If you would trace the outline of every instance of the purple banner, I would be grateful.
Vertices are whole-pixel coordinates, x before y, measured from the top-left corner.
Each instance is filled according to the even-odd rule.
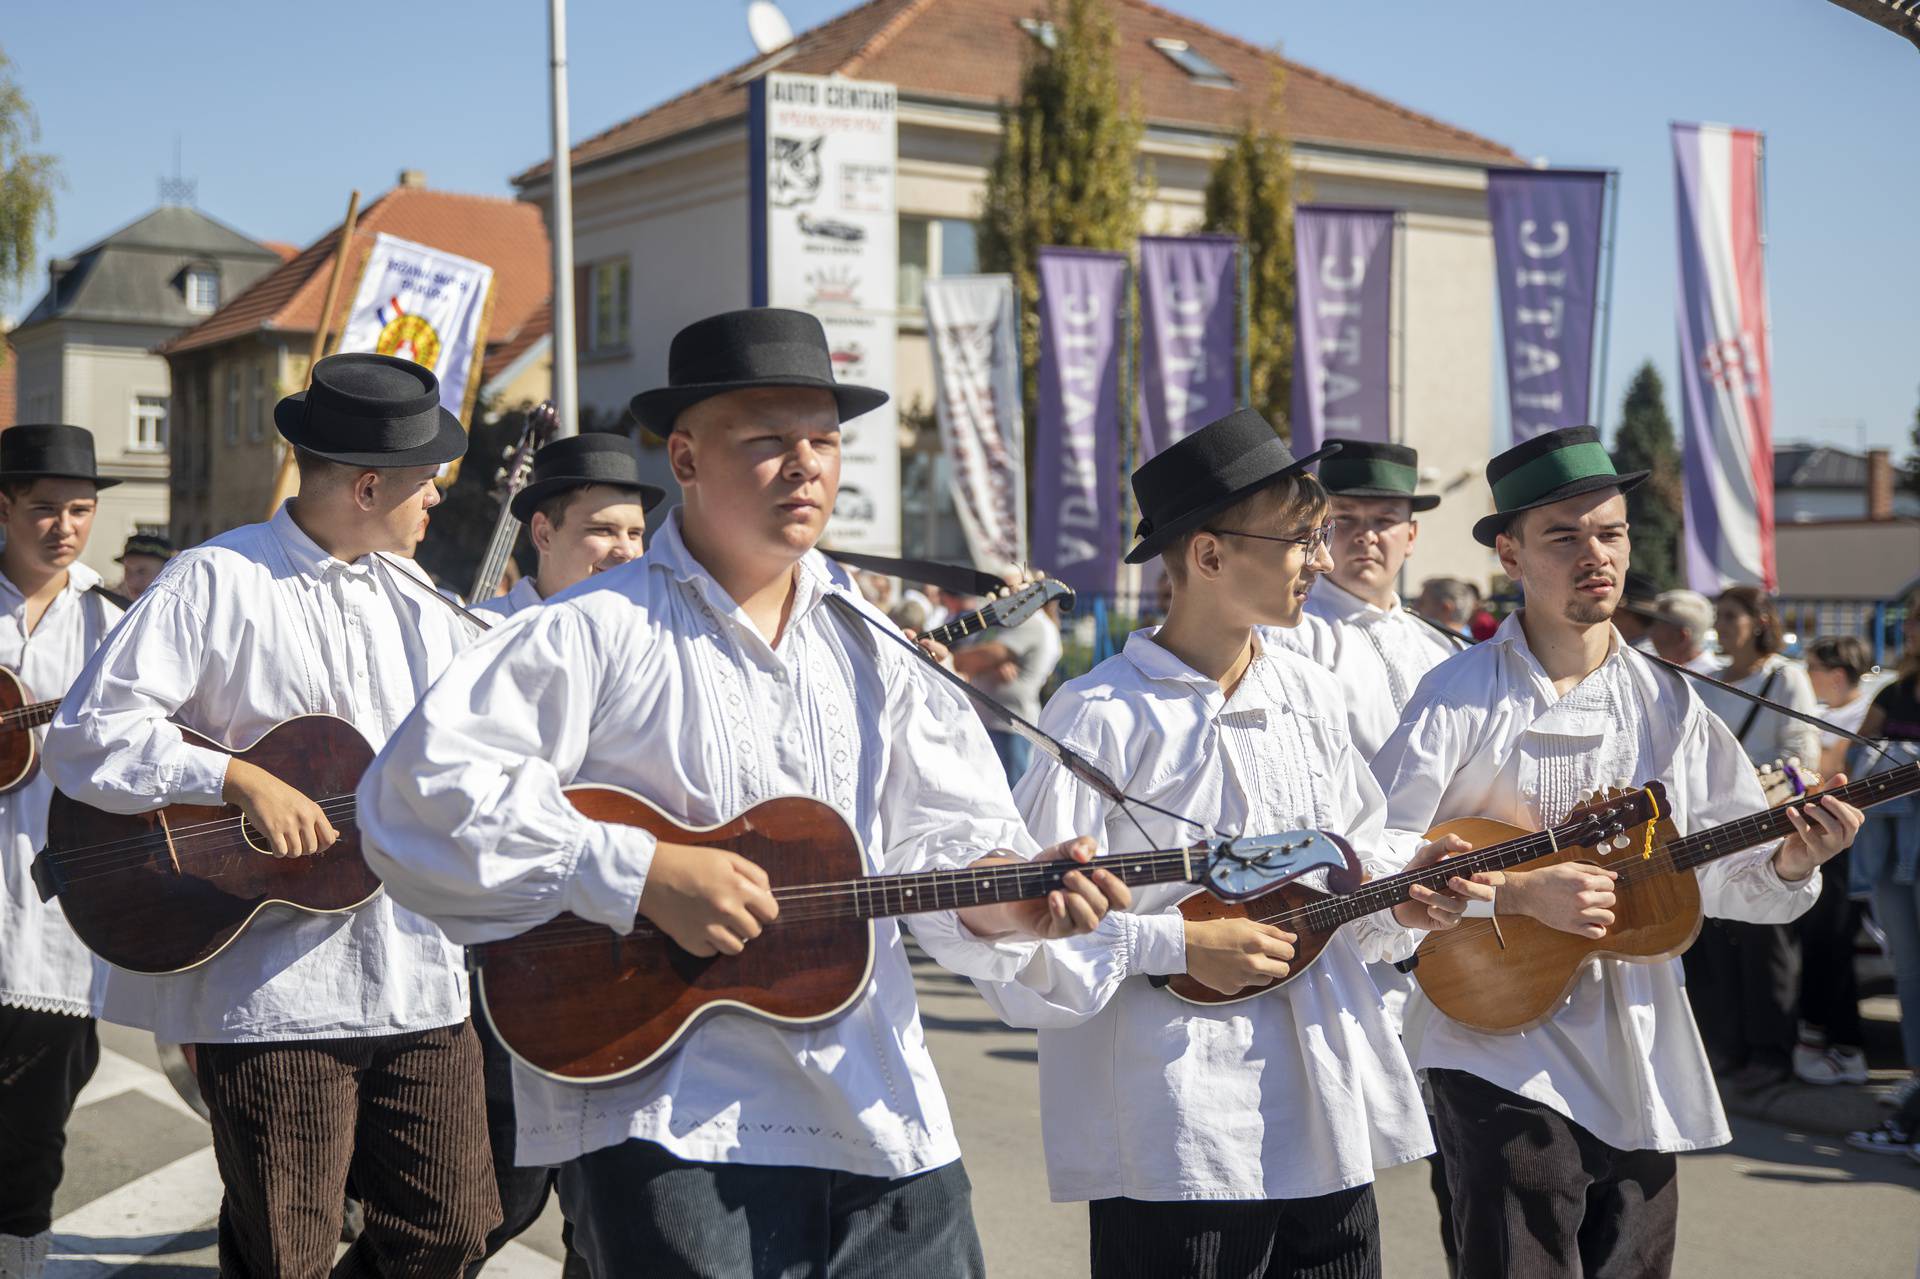
[[[1488,199],[1506,359],[1511,438],[1515,444],[1555,428],[1588,423],[1607,180],[1605,171],[1493,169],[1488,174]]]
[[[1307,205],[1295,208],[1295,230],[1297,288],[1296,359],[1292,398],[1292,450],[1299,456],[1331,436],[1392,443],[1391,314],[1392,245],[1397,213],[1389,209]]]
[[[1043,247],[1038,253],[1040,341],[1032,546],[1037,565],[1081,593],[1112,594],[1121,557],[1120,501],[1121,389],[1129,266],[1125,254]]]
[[[1139,241],[1141,337],[1139,462],[1144,462],[1186,435],[1233,410],[1239,404],[1237,362],[1239,240],[1226,236],[1144,237]]]

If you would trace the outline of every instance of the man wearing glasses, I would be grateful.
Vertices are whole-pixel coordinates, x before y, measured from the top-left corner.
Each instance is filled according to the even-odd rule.
[[[1113,912],[1090,934],[1041,949],[1012,980],[976,983],[1009,1023],[1039,1028],[1043,1136],[1053,1199],[1089,1202],[1091,1273],[1098,1279],[1183,1275],[1360,1276],[1380,1273],[1378,1220],[1372,1187],[1376,1170],[1420,1158],[1433,1149],[1419,1092],[1364,962],[1406,956],[1418,929],[1451,927],[1469,896],[1490,899],[1491,889],[1454,880],[1455,894],[1429,894],[1337,934],[1308,978],[1246,1001],[1202,1006],[1178,998],[1153,979],[1184,973],[1220,993],[1250,995],[1289,972],[1294,935],[1244,918],[1188,922],[1175,906],[1188,887],[1139,889],[1134,912]],[[1122,652],[1066,686],[1047,704],[1040,724],[1147,802],[1124,811],[1043,756],[1014,793],[1033,836],[1069,829],[1095,836],[1106,853],[1183,845],[1210,829],[1223,835],[1317,828],[1343,833],[1368,864],[1395,865],[1417,840],[1385,847],[1382,795],[1351,741],[1334,677],[1269,639],[1267,629],[1297,626],[1312,582],[1328,569],[1327,494],[1303,467],[1331,450],[1297,460],[1258,413],[1243,409],[1184,438],[1142,466],[1132,479],[1143,515],[1129,563],[1159,557],[1174,591],[1165,624],[1132,633]]]

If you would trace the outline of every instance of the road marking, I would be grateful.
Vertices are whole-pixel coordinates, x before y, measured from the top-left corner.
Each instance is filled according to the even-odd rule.
[[[55,1279],[107,1279],[135,1261],[163,1250],[178,1236],[205,1227],[217,1218],[222,1193],[213,1150],[208,1145],[85,1204],[56,1221],[49,1273]]]
[[[163,1074],[115,1051],[103,1047],[96,1071],[76,1100],[76,1109],[131,1091],[137,1092],[199,1122],[205,1122],[178,1094]]]

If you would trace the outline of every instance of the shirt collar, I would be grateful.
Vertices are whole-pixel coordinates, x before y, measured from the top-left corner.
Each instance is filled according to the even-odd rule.
[[[1382,609],[1340,586],[1329,576],[1324,576],[1316,581],[1312,589],[1312,595],[1319,600],[1323,609],[1341,621],[1351,622],[1375,618],[1382,619],[1397,616],[1402,610],[1401,602],[1396,593],[1389,608]]]
[[[675,506],[644,553],[647,562],[664,570],[676,580],[690,584],[703,595],[716,610],[751,627],[739,605],[694,556],[685,544],[682,529],[683,507]],[[790,615],[789,628],[836,586],[830,563],[824,554],[816,549],[807,552],[798,562],[795,600]]]
[[[1160,628],[1155,626],[1130,632],[1122,651],[1127,660],[1146,680],[1179,684],[1204,701],[1210,714],[1216,715],[1226,709],[1226,698],[1220,685],[1213,679],[1195,670],[1155,639]],[[1246,689],[1267,655],[1257,630],[1252,639],[1254,654],[1237,690]]]
[[[508,600],[515,611],[540,605],[545,601],[538,591],[534,576],[528,575],[518,579],[508,593]]]
[[[372,560],[369,555],[351,563],[343,561],[320,548],[292,517],[287,503],[283,502],[268,522],[268,526],[281,543],[286,554],[300,572],[317,579],[336,572],[371,573]]]
[[[1545,688],[1552,689],[1553,682],[1531,650],[1521,623],[1521,609],[1507,615],[1487,644],[1506,647],[1524,666],[1527,671]],[[1609,626],[1609,648],[1607,657],[1587,678],[1592,677],[1623,661],[1622,655],[1627,649],[1618,630]]]
[[[101,575],[79,560],[75,560],[67,570],[67,581],[62,591],[62,595],[76,595],[90,590],[102,582]],[[13,582],[3,574],[0,574],[0,597],[12,603],[24,600],[24,596]]]

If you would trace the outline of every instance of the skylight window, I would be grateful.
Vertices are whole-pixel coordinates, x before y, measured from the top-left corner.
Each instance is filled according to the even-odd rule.
[[[1021,29],[1043,46],[1051,51],[1057,47],[1057,32],[1054,24],[1049,20],[1030,18],[1022,18],[1018,23]]]
[[[1186,41],[1168,38],[1157,38],[1151,41],[1153,46],[1188,74],[1197,83],[1220,87],[1233,87],[1235,82],[1227,72],[1195,49]]]

